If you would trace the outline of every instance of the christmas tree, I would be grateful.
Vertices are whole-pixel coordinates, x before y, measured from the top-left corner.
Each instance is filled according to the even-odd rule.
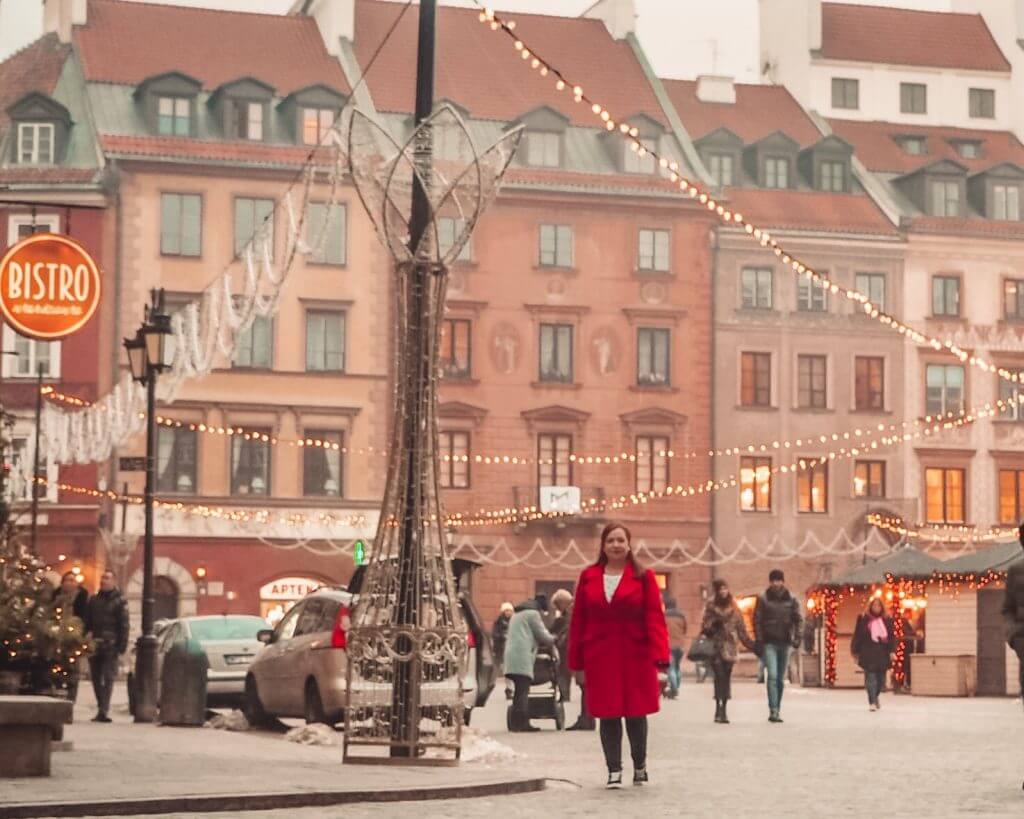
[[[32,687],[35,691],[64,686],[73,666],[84,661],[87,648],[83,633],[83,624],[68,611],[54,605],[53,588],[46,576],[48,565],[24,546],[12,522],[4,520],[0,525],[0,671],[28,672]]]

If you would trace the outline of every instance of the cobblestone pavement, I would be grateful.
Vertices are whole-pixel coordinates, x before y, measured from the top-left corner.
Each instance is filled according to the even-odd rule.
[[[787,688],[781,725],[768,724],[762,689],[749,682],[737,684],[728,727],[714,724],[710,684],[698,685],[687,679],[681,699],[665,703],[662,713],[652,718],[649,767],[653,781],[645,789],[603,790],[604,770],[596,733],[554,733],[548,721],[537,735],[508,735],[504,727],[505,703],[499,687],[485,711],[474,715],[474,725],[523,755],[517,765],[524,774],[539,770],[554,780],[543,794],[393,805],[358,805],[290,811],[234,814],[249,819],[368,819],[415,814],[418,819],[459,816],[560,817],[658,817],[665,816],[848,817],[883,816],[887,819],[965,817],[1020,819],[1024,814],[1024,717],[1020,702],[1008,699],[932,699],[885,695],[881,712],[869,713],[863,692]]]

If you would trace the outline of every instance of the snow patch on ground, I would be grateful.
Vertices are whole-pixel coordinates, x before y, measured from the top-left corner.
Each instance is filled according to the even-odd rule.
[[[233,710],[226,714],[217,714],[204,723],[204,727],[232,731],[245,731],[249,730],[250,726],[243,713],[239,710]]]
[[[488,764],[503,763],[516,759],[519,755],[511,747],[499,742],[488,735],[480,733],[469,727],[464,727],[462,735],[461,761],[467,763]]]
[[[332,727],[321,723],[316,724],[308,724],[290,729],[285,735],[286,740],[306,745],[334,746],[338,744],[336,733]]]

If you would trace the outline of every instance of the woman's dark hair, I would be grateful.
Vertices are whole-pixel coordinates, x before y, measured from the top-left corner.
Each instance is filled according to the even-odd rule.
[[[719,578],[712,581],[713,596],[713,600],[717,600],[720,591],[724,588],[728,588],[728,583],[723,579]],[[730,599],[732,596],[730,592]]]
[[[74,571],[66,571],[61,578],[61,584],[66,578],[71,577],[77,581],[77,576]]]
[[[886,615],[886,609],[885,605],[881,599],[877,597],[872,597],[868,604],[866,611],[868,615],[872,615],[872,610],[876,602],[878,603],[881,610],[880,616],[885,617]]]
[[[631,564],[634,574],[639,578],[644,570],[637,561],[631,547],[631,533],[628,527],[622,523],[617,521],[610,521],[603,529],[600,536],[600,546],[599,555],[595,565],[603,566],[607,564],[608,560],[604,550],[604,545],[609,535],[616,529],[622,529],[626,536],[627,543],[630,544],[630,549],[626,560]]]

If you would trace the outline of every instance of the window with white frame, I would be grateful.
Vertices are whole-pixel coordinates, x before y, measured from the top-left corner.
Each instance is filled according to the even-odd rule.
[[[307,108],[302,109],[302,140],[305,145],[318,145],[323,141],[333,124],[338,113],[333,109],[321,108]]]
[[[766,157],[764,161],[764,187],[775,189],[783,189],[789,187],[789,159],[784,157]]]
[[[308,210],[306,240],[312,249],[309,262],[316,264],[341,265],[346,263],[347,221],[347,212],[346,205],[342,203],[310,203]]]
[[[656,139],[642,138],[638,140],[643,149],[643,156],[640,148],[631,140],[624,146],[624,169],[627,173],[648,174],[654,173],[656,165],[655,158],[651,152],[656,150],[657,146]]]
[[[526,164],[539,167],[559,167],[561,163],[560,152],[562,135],[556,132],[532,131],[526,135]]]
[[[884,310],[886,305],[886,274],[882,273],[857,273],[855,279],[855,286],[858,291],[868,297],[870,301],[880,309]]]
[[[668,484],[669,468],[669,438],[665,436],[638,436],[636,440],[636,492],[663,491]]]
[[[157,130],[159,135],[182,136],[188,137],[191,133],[191,99],[187,97],[161,96],[158,100]]]
[[[802,277],[797,281],[797,310],[803,312],[826,312],[828,308],[828,291],[821,283]]]
[[[466,229],[466,220],[461,218],[441,217],[438,220],[438,238],[439,250],[442,255],[446,254]],[[457,254],[456,261],[468,262],[472,260],[472,236],[470,236]]]
[[[734,159],[732,154],[709,154],[707,162],[707,166],[712,178],[716,185],[722,187],[734,185]]]
[[[1015,184],[996,184],[992,186],[993,208],[992,218],[996,219],[1016,221],[1020,219],[1020,187]]]
[[[42,123],[20,122],[17,128],[17,138],[18,142],[17,155],[19,164],[42,165],[53,164],[55,148],[55,126],[51,123]]]
[[[572,227],[567,225],[541,224],[539,230],[539,265],[546,267],[558,267],[571,268],[573,263],[573,236]]]
[[[32,418],[16,418],[13,433],[9,461],[10,469],[8,475],[8,499],[16,501],[30,501],[32,497],[32,481],[34,465],[34,423]],[[38,490],[38,498],[52,503],[58,501],[58,492],[59,466],[51,457],[45,457],[41,449],[39,468],[39,475],[48,482]]]
[[[320,429],[304,429],[304,438],[318,443],[312,446],[307,445],[303,449],[303,496],[341,496],[343,492],[343,457],[344,435],[340,430]]]
[[[640,229],[638,237],[638,268],[643,271],[654,272],[668,272],[670,268],[669,248],[670,244],[670,231],[661,229]]]
[[[5,352],[13,352],[17,355],[2,355],[2,372],[4,378],[36,378],[41,370],[43,377],[52,380],[60,378],[61,341],[48,342],[29,339],[17,333],[5,324],[3,330],[3,348]]]

